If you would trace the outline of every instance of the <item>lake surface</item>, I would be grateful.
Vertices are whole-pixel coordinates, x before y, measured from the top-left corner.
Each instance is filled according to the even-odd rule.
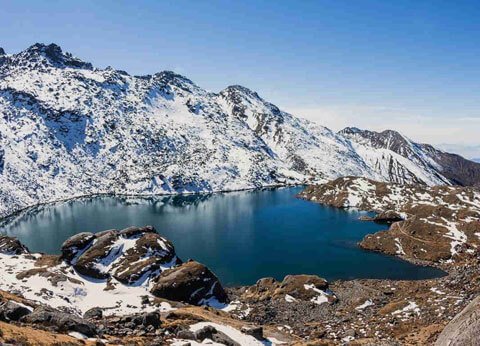
[[[443,272],[433,268],[417,266],[396,258],[362,250],[356,246],[364,235],[387,228],[378,224],[357,220],[362,213],[327,207],[295,198],[301,187],[224,194],[179,196],[152,198],[100,197],[76,200],[44,207],[19,217],[1,229],[2,233],[17,237],[33,251],[58,253],[64,240],[79,232],[87,231],[96,232],[114,228],[120,229],[130,226],[154,225],[158,232],[174,243],[178,255],[184,260],[192,258],[207,265],[225,285],[238,285],[253,284],[260,278],[270,276],[281,280],[286,274],[316,274],[329,280],[359,278],[420,279],[441,276]]]

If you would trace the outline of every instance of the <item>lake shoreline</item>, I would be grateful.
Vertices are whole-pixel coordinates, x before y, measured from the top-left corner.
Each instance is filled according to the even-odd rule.
[[[139,198],[156,198],[180,196],[199,196],[221,194],[225,194],[241,192],[252,192],[273,189],[277,189],[302,186],[309,186],[305,183],[300,183],[296,184],[275,184],[259,187],[230,190],[220,190],[208,191],[171,193],[151,194],[140,194],[118,193],[107,192],[105,193],[96,193],[76,195],[71,197],[56,199],[45,202],[33,204],[17,210],[15,210],[1,217],[0,218],[0,227],[10,222],[10,219],[20,216],[40,208],[48,206],[53,206],[57,204],[73,201],[98,197],[116,197]]]
[[[328,205],[319,209],[315,204],[296,198],[303,186],[266,187],[261,189],[220,193],[184,194],[148,196],[141,195],[107,194],[86,195],[32,207],[10,218],[3,220],[4,234],[11,236],[22,235],[19,239],[36,252],[58,254],[60,242],[56,240],[56,246],[42,247],[45,240],[38,237],[60,237],[62,228],[69,230],[67,236],[73,236],[73,232],[94,231],[101,223],[101,229],[118,228],[141,224],[152,224],[164,235],[179,245],[179,251],[184,258],[198,258],[216,271],[226,286],[235,287],[255,284],[257,280],[267,276],[273,276],[280,280],[286,275],[306,273],[321,275],[331,281],[363,279],[419,280],[445,276],[445,272],[427,263],[414,263],[399,257],[366,251],[357,245],[363,236],[381,230],[382,226],[358,221],[360,211],[341,211]],[[185,244],[186,236],[196,228],[197,221],[190,223],[192,228],[173,231],[187,215],[208,220],[214,215],[205,214],[202,208],[211,209],[210,205],[223,210],[214,214],[215,225],[202,226],[202,233],[194,238],[201,242],[215,242],[216,237],[230,237],[229,232],[236,233],[242,229],[246,236],[257,243],[256,247],[242,246],[243,253],[263,253],[258,244],[277,244],[274,256],[282,263],[286,261],[281,252],[286,251],[293,260],[285,267],[276,265],[267,267],[255,260],[232,260],[218,269],[216,265],[220,258],[231,257],[226,249],[213,256],[205,256],[194,246]],[[242,225],[245,221],[243,216],[237,215],[236,208],[246,211],[245,217],[253,219],[262,241],[242,227],[253,227],[249,224]],[[349,269],[348,261],[356,262],[365,256],[367,267],[379,267],[378,271],[359,266]],[[307,240],[302,241],[292,236],[291,229],[299,228],[304,230],[301,237]],[[120,209],[119,220],[109,216],[109,221],[102,221],[102,213],[115,215]],[[330,255],[322,254],[312,255],[319,250],[317,246],[329,248]],[[229,221],[225,224],[215,218],[229,215]],[[222,248],[237,247],[231,239]],[[100,224],[83,221],[90,218],[99,219]],[[170,220],[162,226],[159,217]],[[68,224],[61,224],[62,217],[70,220]],[[313,254],[305,259],[302,250]],[[270,255],[261,255],[267,261],[271,261]],[[45,229],[45,222],[56,222]],[[28,234],[29,230],[35,230],[30,240]],[[205,252],[218,253],[213,247]],[[240,270],[245,273],[237,277],[235,273]],[[238,268],[241,264],[252,271]],[[162,217],[164,208],[170,211]],[[259,216],[250,215],[250,209]],[[259,231],[265,227],[275,229]],[[242,237],[234,236],[243,243]],[[339,259],[328,259],[332,255]],[[299,217],[305,221],[295,221]],[[178,214],[177,219],[171,213]],[[283,216],[286,211],[289,216]]]

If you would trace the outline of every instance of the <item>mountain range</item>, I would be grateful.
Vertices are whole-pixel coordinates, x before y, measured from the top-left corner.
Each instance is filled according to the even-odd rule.
[[[187,78],[170,71],[143,76],[134,76],[114,68],[99,69],[52,44],[46,45],[37,43],[17,54],[7,54],[0,48],[0,217],[32,205],[76,196],[102,193],[152,195],[158,194],[227,191],[312,182],[322,182],[341,176],[361,176],[376,180],[400,183],[475,185],[480,184],[480,165],[457,155],[444,152],[426,144],[419,144],[392,130],[377,132],[348,127],[337,133],[329,129],[285,112],[260,97],[257,93],[242,86],[234,85],[216,93],[206,91]]]

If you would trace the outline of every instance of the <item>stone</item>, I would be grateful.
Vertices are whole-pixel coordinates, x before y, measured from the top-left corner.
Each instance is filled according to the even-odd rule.
[[[30,252],[28,248],[24,245],[17,239],[12,237],[1,235],[0,236],[0,253],[6,254],[9,255],[14,255],[29,254]]]
[[[159,328],[161,324],[160,315],[158,312],[150,312],[144,314],[142,320],[142,325],[145,326],[152,326],[155,328]]]
[[[103,315],[103,311],[101,308],[95,307],[86,311],[83,316],[84,319],[94,319],[99,320],[97,319],[102,319]]]
[[[95,325],[83,319],[72,314],[61,312],[49,307],[42,306],[37,308],[31,313],[21,318],[21,321],[28,323],[37,324],[54,327],[57,331],[64,332],[68,332],[73,331],[81,333],[89,337],[95,337],[98,333]]]
[[[258,340],[262,340],[264,339],[263,334],[263,328],[260,326],[251,327],[249,326],[245,326],[241,328],[241,332],[247,335],[248,335],[252,336]]]
[[[196,340],[197,338],[194,332],[193,332],[189,330],[179,330],[176,335],[178,339]]]
[[[151,290],[152,294],[158,297],[175,301],[183,302],[194,305],[200,305],[207,302],[211,297],[222,303],[226,303],[228,298],[224,290],[216,276],[205,266],[195,261],[189,261],[175,268],[162,272]]]
[[[200,329],[195,332],[195,339],[201,341],[208,338],[208,339],[212,339],[213,335],[213,334],[217,333],[217,330],[212,326],[206,326]]]
[[[22,317],[27,315],[31,313],[33,309],[30,309],[23,305],[17,303],[13,301],[9,301],[2,304],[0,304],[0,320],[7,321],[19,321]]]

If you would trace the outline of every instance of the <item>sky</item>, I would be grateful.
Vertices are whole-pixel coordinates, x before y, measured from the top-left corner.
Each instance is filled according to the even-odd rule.
[[[101,68],[109,66],[138,75],[170,70],[184,75],[205,89],[217,92],[232,84],[240,84],[258,92],[260,96],[292,114],[309,119],[335,130],[350,126],[375,130],[396,129],[416,141],[431,143],[471,158],[480,157],[480,1],[399,1],[336,0],[268,1],[263,0],[223,1],[178,0],[172,1],[19,1],[0,0],[0,45],[9,53],[16,53],[37,42],[58,44],[65,50]]]

